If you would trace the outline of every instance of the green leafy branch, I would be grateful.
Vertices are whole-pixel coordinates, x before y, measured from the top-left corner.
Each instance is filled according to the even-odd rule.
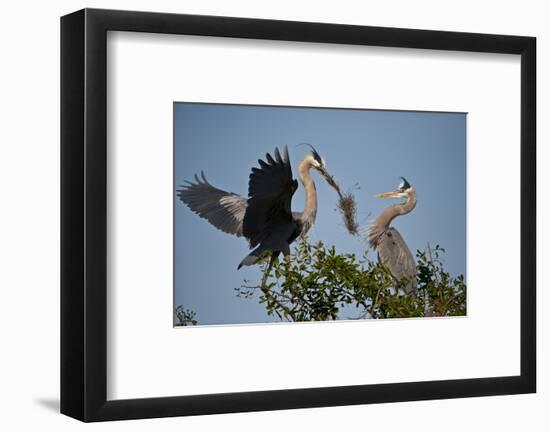
[[[195,312],[189,309],[184,308],[183,304],[176,307],[174,312],[175,316],[179,321],[174,326],[193,326],[197,325],[196,314]]]
[[[285,321],[314,321],[337,320],[351,314],[351,319],[408,317],[459,316],[466,314],[466,287],[463,276],[453,277],[443,269],[444,249],[438,246],[417,252],[417,297],[404,295],[401,286],[406,284],[408,280],[401,280],[397,285],[386,265],[369,260],[366,255],[359,257],[350,253],[338,254],[334,246],[328,247],[321,242],[312,244],[304,237],[296,245],[291,261],[279,260],[270,269],[266,258],[261,264],[262,284],[255,286],[246,282],[240,287],[235,289],[238,297],[245,298],[257,298],[265,307],[268,315],[275,316]]]

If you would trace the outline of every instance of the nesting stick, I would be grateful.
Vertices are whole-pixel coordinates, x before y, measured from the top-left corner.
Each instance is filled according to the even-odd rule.
[[[339,186],[334,180],[332,176],[327,180],[332,187],[336,190],[339,196],[338,207],[339,212],[342,214],[346,228],[351,235],[357,235],[359,230],[358,224],[356,220],[357,209],[355,200],[354,196],[351,192],[343,194]]]

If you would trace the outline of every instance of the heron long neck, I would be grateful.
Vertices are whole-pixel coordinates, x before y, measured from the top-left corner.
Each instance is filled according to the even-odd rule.
[[[315,184],[310,174],[311,165],[307,160],[303,160],[298,167],[298,176],[305,190],[305,206],[301,215],[302,227],[302,233],[306,233],[314,223],[316,218],[318,202],[317,201],[317,194]]]
[[[416,194],[413,190],[404,203],[389,206],[378,216],[372,224],[369,231],[369,241],[371,246],[375,246],[378,239],[381,233],[388,228],[393,219],[398,216],[408,214],[415,208],[417,200],[416,199]]]

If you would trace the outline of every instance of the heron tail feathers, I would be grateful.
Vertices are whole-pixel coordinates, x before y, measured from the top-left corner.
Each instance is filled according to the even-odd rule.
[[[244,266],[248,266],[253,265],[258,262],[259,258],[259,256],[254,256],[256,255],[248,254],[240,263],[237,269],[239,269]]]
[[[263,245],[260,245],[249,254],[242,260],[238,266],[238,270],[243,266],[248,266],[256,264],[260,259],[265,250],[262,246]]]

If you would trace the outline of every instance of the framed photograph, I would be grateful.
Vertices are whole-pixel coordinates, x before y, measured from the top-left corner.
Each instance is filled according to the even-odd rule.
[[[61,274],[61,412],[83,422],[527,393],[536,392],[535,296],[536,266],[536,40],[526,37],[205,16],[85,9],[61,18]]]

